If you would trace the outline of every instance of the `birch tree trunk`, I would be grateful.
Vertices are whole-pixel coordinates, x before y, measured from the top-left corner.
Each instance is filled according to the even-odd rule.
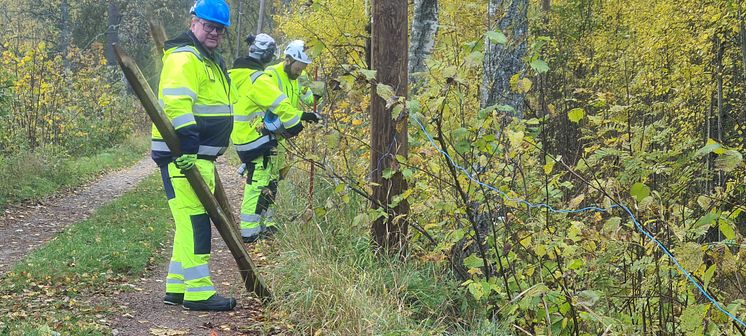
[[[265,12],[265,0],[260,0],[259,3],[258,21],[257,24],[256,33],[257,35],[262,32],[263,24],[264,26]]]
[[[62,57],[64,66],[67,70],[69,67],[69,63],[67,57],[68,50],[72,39],[72,34],[70,24],[70,8],[69,4],[67,0],[62,0],[60,3],[60,16],[58,26],[60,32],[58,50]]]
[[[496,104],[509,105],[515,109],[514,116],[523,117],[524,94],[513,92],[510,87],[510,80],[513,75],[523,72],[524,68],[523,60],[527,49],[528,25],[527,14],[528,0],[490,0],[488,6],[489,30],[499,30],[504,33],[507,38],[507,44],[494,43],[488,38],[485,42],[484,72],[480,96],[481,107],[485,107]]]
[[[105,53],[108,66],[118,66],[116,56],[112,44],[119,42],[119,36],[118,32],[122,17],[120,9],[116,1],[112,0],[109,0],[107,10],[107,23]]]
[[[435,44],[435,39],[438,29],[438,5],[437,0],[414,0],[414,12],[412,24],[411,41],[409,48],[408,64],[409,78],[410,86],[414,86],[417,81],[417,74],[426,71],[425,59],[431,54]]]

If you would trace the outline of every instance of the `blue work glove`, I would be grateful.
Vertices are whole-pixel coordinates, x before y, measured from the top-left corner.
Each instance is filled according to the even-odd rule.
[[[313,112],[304,112],[301,117],[302,122],[303,121],[315,123],[319,122],[321,119],[321,115],[317,113]]]
[[[196,163],[197,159],[197,154],[184,154],[175,160],[175,163],[176,167],[183,171],[191,169]]]

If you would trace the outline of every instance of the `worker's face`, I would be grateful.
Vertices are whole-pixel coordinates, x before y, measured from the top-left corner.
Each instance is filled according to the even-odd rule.
[[[191,29],[192,32],[200,43],[207,49],[212,50],[218,47],[223,37],[227,30],[223,25],[216,23],[196,18],[192,20]]]
[[[291,58],[287,58],[285,64],[284,69],[290,79],[293,80],[297,79],[300,76],[307,66],[307,64],[297,61]]]

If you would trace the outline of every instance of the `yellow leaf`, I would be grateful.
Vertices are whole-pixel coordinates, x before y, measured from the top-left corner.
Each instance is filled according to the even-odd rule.
[[[527,237],[521,240],[520,239],[520,243],[523,247],[527,247],[531,245],[532,240],[532,236],[527,236]]]

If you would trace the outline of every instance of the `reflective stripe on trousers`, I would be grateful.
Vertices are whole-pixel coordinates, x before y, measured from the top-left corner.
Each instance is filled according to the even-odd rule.
[[[210,276],[209,266],[211,243],[211,228],[209,219],[204,208],[182,173],[175,167],[174,163],[169,163],[168,172],[176,196],[168,202],[174,219],[176,229],[174,235],[172,256],[166,283],[166,291],[172,293],[185,293],[184,300],[193,301],[206,300],[215,293],[214,286]],[[196,166],[211,191],[215,189],[214,162],[207,160],[197,159]]]

